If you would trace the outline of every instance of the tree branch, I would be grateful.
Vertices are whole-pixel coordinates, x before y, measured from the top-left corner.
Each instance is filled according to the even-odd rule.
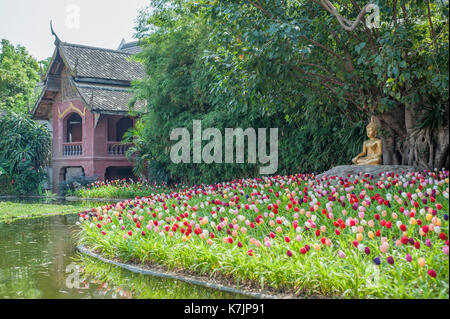
[[[341,26],[347,31],[354,31],[358,25],[363,19],[365,14],[366,14],[370,5],[371,4],[367,4],[360,12],[357,17],[355,21],[353,22],[340,15],[337,10],[332,3],[328,0],[320,0],[320,3],[322,7],[326,9],[329,13],[336,17],[336,18]]]
[[[322,49],[330,54],[335,57],[339,59],[340,61],[345,62],[344,58],[329,48],[322,44],[305,36],[301,36],[301,38],[302,38],[318,47],[322,48]]]
[[[272,17],[271,13],[266,10],[262,5],[260,2],[260,1],[257,0],[257,5],[254,1],[250,0],[249,0],[250,4],[259,9],[265,14],[267,15],[265,16]]]
[[[433,44],[434,42],[435,49],[437,49],[436,39],[436,35],[431,18],[431,16],[430,5],[429,0],[426,1],[427,7],[427,12],[429,23],[431,33],[433,40]]]

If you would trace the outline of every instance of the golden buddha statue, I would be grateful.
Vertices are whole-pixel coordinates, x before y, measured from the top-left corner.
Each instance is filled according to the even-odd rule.
[[[382,143],[381,139],[377,138],[376,139],[377,129],[376,125],[374,121],[373,115],[369,124],[367,125],[366,130],[369,140],[364,141],[363,146],[363,151],[354,158],[352,160],[353,164],[358,165],[381,165],[382,147]]]

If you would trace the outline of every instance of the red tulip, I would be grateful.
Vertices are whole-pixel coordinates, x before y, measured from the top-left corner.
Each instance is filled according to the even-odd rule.
[[[407,244],[408,242],[408,237],[407,236],[403,236],[401,239],[401,241],[403,244]]]
[[[431,277],[435,278],[437,275],[436,271],[434,269],[430,269],[429,271],[428,269],[428,273]]]

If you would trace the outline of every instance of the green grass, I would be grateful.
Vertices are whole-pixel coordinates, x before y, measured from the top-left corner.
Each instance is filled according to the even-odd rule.
[[[29,218],[45,216],[51,214],[62,214],[77,213],[87,208],[93,204],[91,203],[79,203],[67,205],[52,204],[32,203],[26,203],[8,202],[2,201],[0,204],[0,222],[9,221],[15,219]]]

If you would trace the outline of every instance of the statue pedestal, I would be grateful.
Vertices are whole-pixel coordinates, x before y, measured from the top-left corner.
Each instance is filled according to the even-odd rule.
[[[388,173],[401,174],[409,172],[423,172],[422,168],[412,166],[394,165],[340,165],[342,166],[337,166],[327,171],[316,176],[316,178],[320,178],[326,176],[333,176],[345,178],[349,178],[348,175],[356,177],[357,176],[363,176],[367,174],[371,175],[376,180],[380,178],[379,173]]]

